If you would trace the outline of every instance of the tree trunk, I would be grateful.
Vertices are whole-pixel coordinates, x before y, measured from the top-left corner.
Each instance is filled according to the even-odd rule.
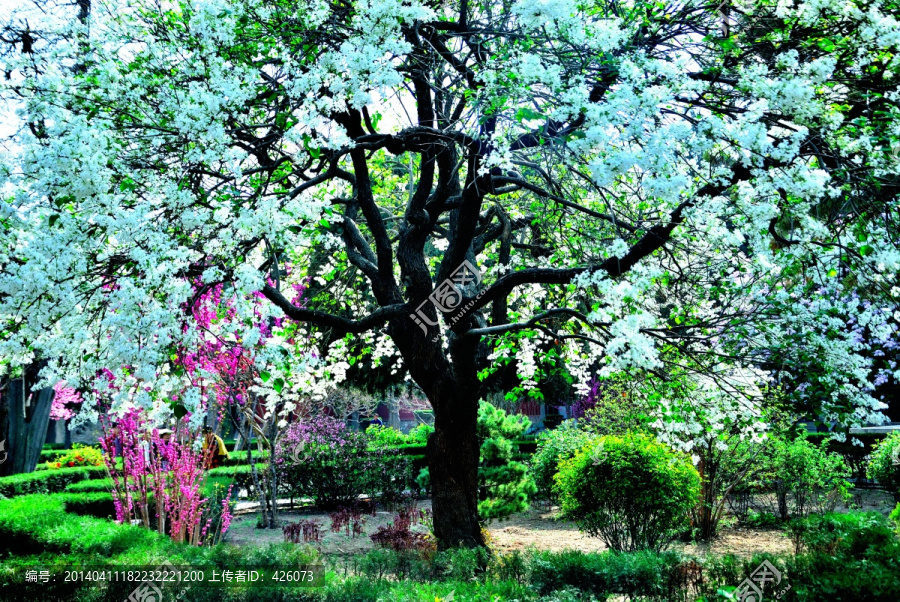
[[[45,443],[65,444],[67,440],[67,430],[66,420],[52,420],[46,439]]]
[[[389,417],[388,426],[399,431],[401,428],[401,424],[399,412],[399,403],[396,397],[392,395],[388,400]]]
[[[51,404],[55,391],[51,388],[45,388],[30,395],[25,381],[20,377],[10,381],[6,398],[8,411],[6,432],[0,435],[0,440],[6,439],[5,447],[8,454],[7,460],[0,465],[0,474],[8,475],[33,472],[36,467],[48,429]]]
[[[275,447],[278,431],[277,422],[278,420],[277,415],[272,417],[268,435],[269,447],[268,445],[269,456],[268,460],[267,477],[271,505],[268,517],[268,528],[273,529],[279,527],[278,518],[278,510],[277,506],[278,498],[278,490],[277,473],[275,469]]]
[[[477,509],[479,448],[476,431],[478,400],[475,395],[460,395],[451,389],[444,393],[445,397],[437,395],[432,399],[435,411],[435,432],[430,436],[426,451],[431,479],[434,519],[434,530],[441,549],[456,547],[478,547],[486,545],[482,533]]]
[[[426,452],[431,480],[434,531],[440,549],[459,547],[486,547],[478,512],[478,469],[480,450],[477,434],[477,417],[481,383],[477,377],[478,339],[474,337],[462,340],[449,332],[451,363],[439,343],[426,339],[399,336],[395,338],[409,365],[411,375],[427,395],[434,411],[434,433],[429,437]],[[416,328],[411,322],[402,326]]]

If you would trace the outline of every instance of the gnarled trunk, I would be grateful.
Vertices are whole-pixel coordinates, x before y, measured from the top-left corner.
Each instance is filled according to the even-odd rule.
[[[451,547],[476,547],[485,545],[477,510],[479,447],[476,431],[478,401],[477,394],[462,390],[450,390],[443,392],[435,392],[435,397],[431,399],[435,415],[435,432],[428,440],[427,455],[432,487],[434,519],[434,531],[442,550]]]
[[[426,394],[434,410],[435,432],[429,437],[426,452],[431,479],[434,531],[440,549],[459,547],[481,547],[486,545],[481,529],[478,512],[478,469],[480,448],[477,436],[477,418],[480,395],[480,382],[476,374],[480,351],[478,337],[459,338],[452,332],[445,333],[450,341],[449,357],[443,350],[441,337],[422,337],[416,326],[411,322],[394,323],[391,334],[404,356],[412,377]]]

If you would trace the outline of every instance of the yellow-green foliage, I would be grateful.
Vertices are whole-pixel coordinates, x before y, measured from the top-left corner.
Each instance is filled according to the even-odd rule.
[[[608,436],[599,438],[586,445],[573,457],[562,462],[556,480],[564,515],[577,523],[582,530],[599,537],[612,549],[622,551],[645,549],[662,550],[687,525],[689,511],[699,496],[700,475],[687,458],[673,452],[650,436],[641,434],[628,434],[622,437]]]
[[[54,461],[46,462],[46,468],[51,469],[70,468],[88,466],[99,466],[103,465],[103,457],[100,449],[93,447],[75,443],[72,449]]]

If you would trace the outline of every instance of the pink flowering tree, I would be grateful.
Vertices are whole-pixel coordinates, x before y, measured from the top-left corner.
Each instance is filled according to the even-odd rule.
[[[126,414],[113,425],[104,423],[105,431],[100,441],[106,465],[113,482],[113,497],[117,522],[138,522],[161,533],[169,535],[174,542],[196,545],[216,542],[227,530],[231,521],[230,499],[232,491],[230,487],[221,501],[204,494],[207,471],[214,448],[210,445],[196,451],[192,443],[199,435],[188,430],[183,421],[179,421],[178,430],[171,438],[161,436],[158,429],[152,428],[143,413],[133,411]],[[121,457],[121,466],[116,462]]]
[[[180,348],[173,356],[177,372],[185,374],[191,385],[204,391],[201,400],[206,411],[213,409],[217,417],[216,423],[221,425],[226,418],[232,421],[242,444],[246,443],[247,461],[250,467],[254,488],[260,504],[260,526],[277,528],[277,503],[278,477],[270,460],[265,471],[258,471],[250,443],[255,434],[259,448],[266,450],[270,459],[281,428],[286,423],[285,414],[304,415],[302,405],[287,403],[277,395],[283,391],[283,384],[276,386],[275,396],[266,403],[254,389],[254,385],[271,379],[271,373],[260,368],[272,339],[277,336],[287,348],[296,348],[295,329],[285,333],[281,318],[268,318],[261,310],[262,292],[252,294],[255,305],[249,319],[251,330],[246,329],[247,317],[241,318],[236,311],[234,299],[224,295],[224,284],[205,285],[198,279],[193,282],[194,293],[187,309],[188,317],[203,335],[196,346]],[[305,285],[302,281],[289,284],[293,294],[293,302],[301,304]],[[275,271],[279,281],[267,280],[270,286],[280,286],[280,277],[290,275],[290,265]]]
[[[66,381],[59,381],[53,388],[55,392],[50,411],[50,420],[63,420],[67,421],[74,417],[83,400],[80,394],[74,388],[68,387]]]

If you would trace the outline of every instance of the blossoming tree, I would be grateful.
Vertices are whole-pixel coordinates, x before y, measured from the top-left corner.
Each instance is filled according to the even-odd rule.
[[[246,346],[259,340],[252,291],[263,291],[266,316],[287,318],[317,353],[298,369],[293,350],[275,343],[258,364],[285,393],[324,390],[365,353],[406,373],[423,389],[434,409],[436,430],[427,444],[437,536],[442,546],[483,545],[477,510],[477,409],[483,380],[504,363],[515,368],[519,393],[531,394],[544,375],[561,367],[582,387],[591,371],[655,370],[682,357],[713,382],[748,367],[768,373],[814,371],[822,394],[802,402],[804,411],[847,423],[880,418],[874,380],[892,376],[845,325],[853,317],[881,342],[895,334],[897,179],[898,24],[891,1],[770,3],[762,0],[647,2],[349,0],[345,1],[199,0],[178,3],[93,1],[89,18],[13,24],[5,32],[21,50],[6,57],[4,95],[17,100],[23,124],[6,168],[8,196],[0,208],[0,317],[6,322],[1,353],[24,363],[37,351],[50,360],[46,379],[90,380],[102,366],[129,366],[119,398],[165,411],[168,397],[185,386],[185,376],[171,369],[173,349],[197,346],[203,333],[181,318],[195,281],[228,289]],[[311,283],[302,306],[292,303],[278,274],[287,260]],[[189,386],[182,403],[197,406],[200,394]]]

